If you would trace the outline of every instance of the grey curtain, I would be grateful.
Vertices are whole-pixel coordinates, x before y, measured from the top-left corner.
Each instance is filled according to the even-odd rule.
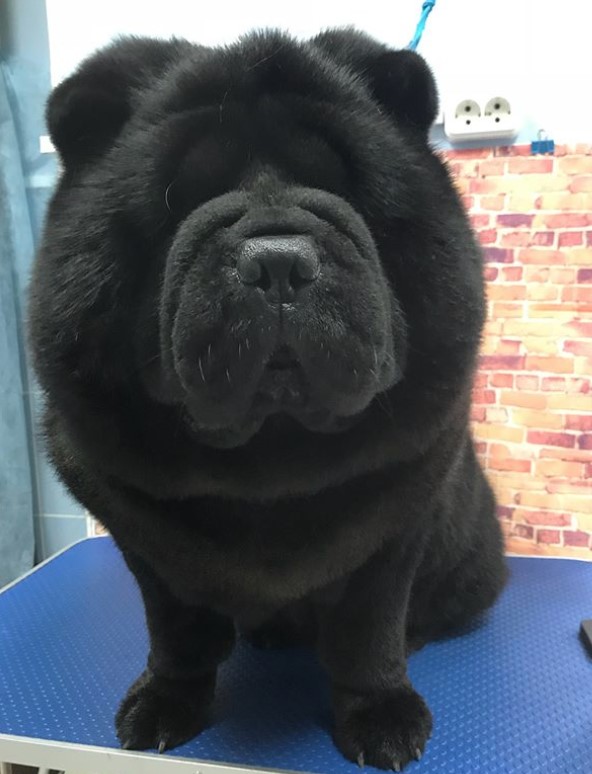
[[[17,263],[33,253],[33,236],[14,117],[9,97],[8,72],[0,60],[0,587],[33,566],[34,554],[33,503],[33,485],[28,433],[27,395],[28,391],[22,316],[23,293],[16,270]]]

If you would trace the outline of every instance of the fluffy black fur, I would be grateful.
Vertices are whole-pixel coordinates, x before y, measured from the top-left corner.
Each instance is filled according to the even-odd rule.
[[[146,671],[129,690],[115,721],[124,747],[175,746],[203,729],[214,692],[216,667],[231,651],[236,624],[263,645],[286,640],[289,633],[314,643],[332,681],[335,742],[347,758],[397,770],[422,752],[431,731],[431,714],[405,674],[407,651],[474,618],[494,602],[506,576],[493,496],[476,459],[468,424],[471,383],[484,315],[482,258],[445,168],[428,146],[427,133],[438,106],[433,77],[421,58],[410,51],[394,51],[353,30],[335,30],[303,43],[276,32],[253,33],[228,48],[209,49],[178,40],[123,39],[94,55],[52,93],[47,114],[51,134],[65,167],[51,206],[30,292],[31,337],[36,369],[47,397],[45,424],[52,461],[72,493],[109,527],[139,584],[145,604],[152,647]],[[282,285],[261,269],[280,244],[294,255],[293,271]]]

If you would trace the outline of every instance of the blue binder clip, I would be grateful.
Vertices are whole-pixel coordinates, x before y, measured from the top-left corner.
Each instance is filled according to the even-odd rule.
[[[553,154],[555,149],[555,140],[549,139],[545,130],[542,129],[537,132],[537,140],[531,141],[531,153],[534,155],[549,154]]]

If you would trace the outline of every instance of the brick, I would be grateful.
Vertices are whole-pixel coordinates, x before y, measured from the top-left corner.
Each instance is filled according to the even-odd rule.
[[[505,424],[508,420],[508,412],[505,408],[495,407],[485,407],[485,420],[490,423],[497,424]]]
[[[514,254],[512,250],[495,247],[484,247],[483,252],[484,260],[489,263],[509,263],[513,262]]]
[[[576,286],[569,286],[563,288],[561,292],[561,299],[570,302],[577,302],[592,303],[592,287]]]
[[[489,463],[489,467],[493,469],[526,473],[530,473],[531,469],[531,461],[527,460],[510,458],[490,458]]]
[[[578,315],[583,315],[592,314],[592,304],[588,304],[584,302],[530,302],[528,308],[529,318],[547,318],[551,317],[558,320],[564,320],[567,322],[574,318],[574,313]]]
[[[512,303],[498,302],[492,304],[492,313],[494,318],[522,318],[524,315],[524,303]]]
[[[592,338],[592,320],[585,320],[575,319],[570,321],[566,324],[566,328],[577,337]]]
[[[564,252],[565,256],[565,263],[568,264],[583,265],[588,267],[592,265],[592,249],[587,247],[588,248],[575,248]]]
[[[499,211],[504,209],[505,201],[505,195],[499,195],[482,196],[480,204],[482,209],[488,210]]]
[[[579,478],[583,473],[583,466],[581,462],[553,459],[538,459],[535,464],[535,473],[547,477],[556,477]]]
[[[539,377],[535,375],[523,375],[521,374],[516,376],[515,381],[516,388],[519,390],[535,391],[539,389]]]
[[[565,395],[563,394],[555,394],[551,393],[546,396],[546,401],[549,409],[553,409],[573,411],[589,411],[592,398],[587,394],[581,394],[577,393]]]
[[[564,264],[566,260],[566,255],[564,251],[553,250],[534,248],[529,249],[522,249],[518,251],[517,261],[527,264],[548,265]]]
[[[592,231],[587,231],[586,234],[586,243],[588,246],[592,246]]]
[[[553,337],[559,337],[569,335],[572,331],[568,328],[564,322],[551,320],[506,320],[503,325],[503,335],[523,337],[540,337],[544,338]]]
[[[566,379],[563,377],[543,377],[541,383],[541,389],[545,391],[566,392]]]
[[[592,145],[588,143],[577,143],[575,146],[575,153],[579,155],[592,155]]]
[[[524,278],[526,282],[545,282],[549,280],[551,268],[547,267],[543,267],[534,265],[536,266],[526,266],[524,269]]]
[[[501,179],[506,187],[501,187],[497,190],[503,190],[509,192],[526,193],[530,192],[534,193],[565,192],[570,192],[570,182],[574,179],[567,176],[568,175],[530,174],[529,175],[512,177],[512,175],[508,175]]]
[[[494,281],[498,276],[499,272],[499,268],[494,266],[485,266],[483,272],[485,281],[490,282]]]
[[[517,355],[482,355],[479,362],[481,370],[521,370],[524,365],[524,357]]]
[[[488,385],[489,381],[489,374],[481,372],[477,372],[473,379],[473,389],[480,388],[484,388]]]
[[[527,287],[527,300],[554,300],[558,298],[560,293],[559,287],[540,284],[529,284]]]
[[[532,155],[531,147],[527,144],[520,144],[522,145],[498,146],[493,148],[493,155],[497,157],[530,156]]]
[[[453,184],[455,188],[459,194],[465,194],[469,193],[470,187],[470,183],[469,178],[462,176],[464,177],[457,177],[453,178]]]
[[[513,374],[503,373],[492,373],[489,379],[489,383],[494,387],[510,388],[513,386],[514,378]]]
[[[495,485],[496,489],[504,489],[513,493],[523,491],[535,491],[549,496],[545,489],[545,479],[536,479],[531,476],[525,476],[521,473],[506,471],[488,470],[487,474],[489,478]],[[512,493],[511,502],[517,502]]]
[[[558,447],[552,448],[545,448],[540,449],[540,458],[563,459],[561,460],[576,461],[586,463],[592,461],[592,454],[589,450],[581,449],[567,449]]]
[[[529,244],[537,246],[553,246],[555,242],[555,233],[551,231],[542,231],[533,233],[530,239]]]
[[[536,539],[538,543],[551,544],[556,544],[560,543],[560,536],[561,534],[559,530],[541,529],[537,529],[536,534]]]
[[[551,494],[547,493],[543,494],[532,492],[521,493],[520,504],[523,504],[522,500],[533,501],[541,501],[546,498],[552,505],[555,509],[578,514],[592,514],[592,497],[588,494]],[[578,524],[582,528],[581,517],[578,517]]]
[[[486,321],[484,329],[484,335],[487,336],[497,335],[501,335],[503,331],[503,324],[501,320],[492,320],[490,319]]]
[[[506,208],[508,212],[520,212],[529,211],[539,207],[540,197],[530,193],[515,193],[517,194],[512,194],[507,197]],[[565,196],[582,196],[584,195],[566,194],[545,194],[548,196],[556,196],[560,195]]]
[[[554,229],[577,228],[586,227],[591,222],[586,213],[563,213],[559,214],[542,214],[535,217],[534,225],[543,225],[548,228]]]
[[[509,160],[508,167],[508,173],[514,174],[549,173],[553,171],[553,158],[547,157],[537,157],[525,158],[517,157]]]
[[[526,370],[539,371],[550,373],[573,373],[573,363],[571,359],[561,357],[526,355],[525,366]]]
[[[579,175],[592,173],[592,158],[580,156],[571,156],[569,155],[557,160],[557,170],[562,173],[570,175]]]
[[[506,233],[502,233],[500,239],[500,244],[503,248],[526,247],[531,244],[531,236],[529,232],[524,230],[522,231],[513,231]]]
[[[473,428],[475,436],[480,440],[505,441],[503,442],[521,443],[525,434],[524,428],[509,427],[504,425],[492,424],[477,422]]]
[[[529,443],[548,446],[558,446],[568,448],[574,448],[576,441],[575,435],[563,432],[557,432],[534,430],[529,430],[527,433],[527,442]]]
[[[474,444],[475,450],[478,455],[486,455],[488,448],[488,446],[487,442],[479,442],[475,441]]]
[[[592,174],[588,175],[579,175],[572,178],[569,186],[569,190],[574,193],[586,192],[592,192]]]
[[[511,507],[498,505],[497,508],[497,514],[498,518],[502,519],[511,520],[513,514],[514,508]]]
[[[471,405],[470,416],[471,421],[476,422],[483,422],[486,418],[486,410],[484,406]]]
[[[563,420],[560,414],[539,410],[532,410],[526,409],[512,408],[512,420],[513,424],[520,425],[530,428],[549,429],[562,429],[563,425]]]
[[[524,521],[528,524],[536,526],[556,526],[561,527],[566,526],[570,526],[572,522],[571,514],[558,512],[551,510],[533,510],[519,507],[515,509],[515,517],[517,521]]]
[[[506,161],[503,159],[487,159],[479,163],[478,169],[478,173],[481,177],[500,176],[504,175],[506,171]]]
[[[473,402],[477,404],[491,404],[495,403],[496,397],[495,391],[489,390],[477,389],[479,390],[473,390]]]
[[[489,148],[467,148],[463,149],[455,149],[447,150],[445,153],[446,158],[453,159],[467,160],[480,159],[484,159],[489,157],[491,152]]]
[[[574,340],[566,340],[563,345],[563,350],[571,354],[586,357],[592,357],[592,341]]]
[[[587,194],[561,193],[545,193],[538,197],[537,204],[539,209],[550,210],[571,210],[576,211],[588,209],[588,203]]]
[[[576,376],[587,377],[592,373],[592,357],[575,356],[573,357],[574,367],[574,373]]]
[[[592,413],[591,414],[566,414],[564,418],[565,422],[565,428],[569,430],[588,431],[592,431]],[[592,399],[591,401],[590,410],[592,411]]]
[[[491,300],[502,300],[506,301],[513,300],[522,300],[526,298],[526,289],[525,285],[513,284],[504,285],[500,284],[490,284],[487,288],[487,297]]]
[[[586,531],[589,535],[592,531],[592,514],[586,513],[577,512],[574,516],[577,526],[581,531]]]
[[[561,479],[550,479],[547,484],[547,491],[553,494],[582,494],[592,496],[592,480],[577,480]]]
[[[529,336],[522,339],[523,347],[528,354],[545,355],[554,355],[558,353],[558,342],[555,338]]]
[[[475,205],[476,201],[474,196],[462,195],[461,198],[462,203],[464,207],[468,210],[472,209]]]
[[[577,283],[585,283],[592,282],[592,268],[586,268],[577,270]]]
[[[584,433],[578,437],[578,447],[583,450],[592,450],[592,434]]]
[[[549,276],[548,278],[551,283],[564,284],[573,283],[575,280],[575,269],[571,268],[551,267],[549,270]]]
[[[481,194],[492,194],[503,193],[513,189],[509,186],[505,177],[489,177],[487,178],[481,178],[471,179],[469,187],[470,193]]]
[[[590,534],[586,532],[580,531],[564,530],[563,535],[564,545],[569,546],[577,546],[588,547],[590,544]]]
[[[490,215],[478,213],[478,214],[473,213],[470,215],[470,219],[473,229],[479,229],[488,227],[490,222]]]
[[[503,280],[508,281],[518,281],[522,279],[523,272],[523,268],[519,266],[501,266],[501,271]]]
[[[514,528],[513,524],[509,521],[501,520],[499,523],[501,527],[503,537],[506,543],[510,539],[514,540],[517,538],[511,537],[511,533]]]
[[[570,246],[574,246],[583,245],[584,241],[583,236],[583,232],[579,231],[567,231],[558,234],[558,243],[559,247]]]
[[[544,409],[552,395],[547,396],[542,394],[507,390],[500,393],[500,404],[505,405],[534,409]]]
[[[524,491],[519,491],[517,499],[519,505],[536,509],[544,509],[550,507],[557,507],[557,504],[553,502],[554,499],[546,492]]]
[[[566,391],[569,393],[576,393],[589,394],[592,390],[592,386],[591,382],[589,378],[571,378],[566,381]]]
[[[485,230],[481,230],[478,234],[479,240],[482,245],[492,244],[496,242],[497,236],[497,229],[487,229]]]
[[[526,227],[530,228],[532,225],[534,216],[530,214],[520,213],[505,213],[497,216],[496,218],[498,225],[504,228],[513,228]]]
[[[532,539],[534,531],[533,527],[523,524],[515,524],[512,529],[512,534],[516,537],[527,539]]]

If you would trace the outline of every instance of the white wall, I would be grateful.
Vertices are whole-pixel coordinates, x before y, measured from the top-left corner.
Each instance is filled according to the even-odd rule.
[[[444,103],[475,94],[509,96],[523,118],[519,141],[529,141],[542,126],[559,142],[592,141],[592,107],[590,103],[592,26],[592,5],[585,0],[438,0],[430,17],[419,51],[427,58],[436,73]],[[219,0],[217,4],[183,0],[148,3],[135,0],[100,0],[80,2],[69,0],[47,0],[52,80],[54,85],[69,73],[83,57],[119,33],[134,33],[166,37],[175,34],[209,45],[231,42],[240,34],[255,27],[277,26],[304,38],[325,27],[352,24],[395,46],[404,47],[412,36],[421,8],[421,0],[302,0],[291,5],[273,0]]]

